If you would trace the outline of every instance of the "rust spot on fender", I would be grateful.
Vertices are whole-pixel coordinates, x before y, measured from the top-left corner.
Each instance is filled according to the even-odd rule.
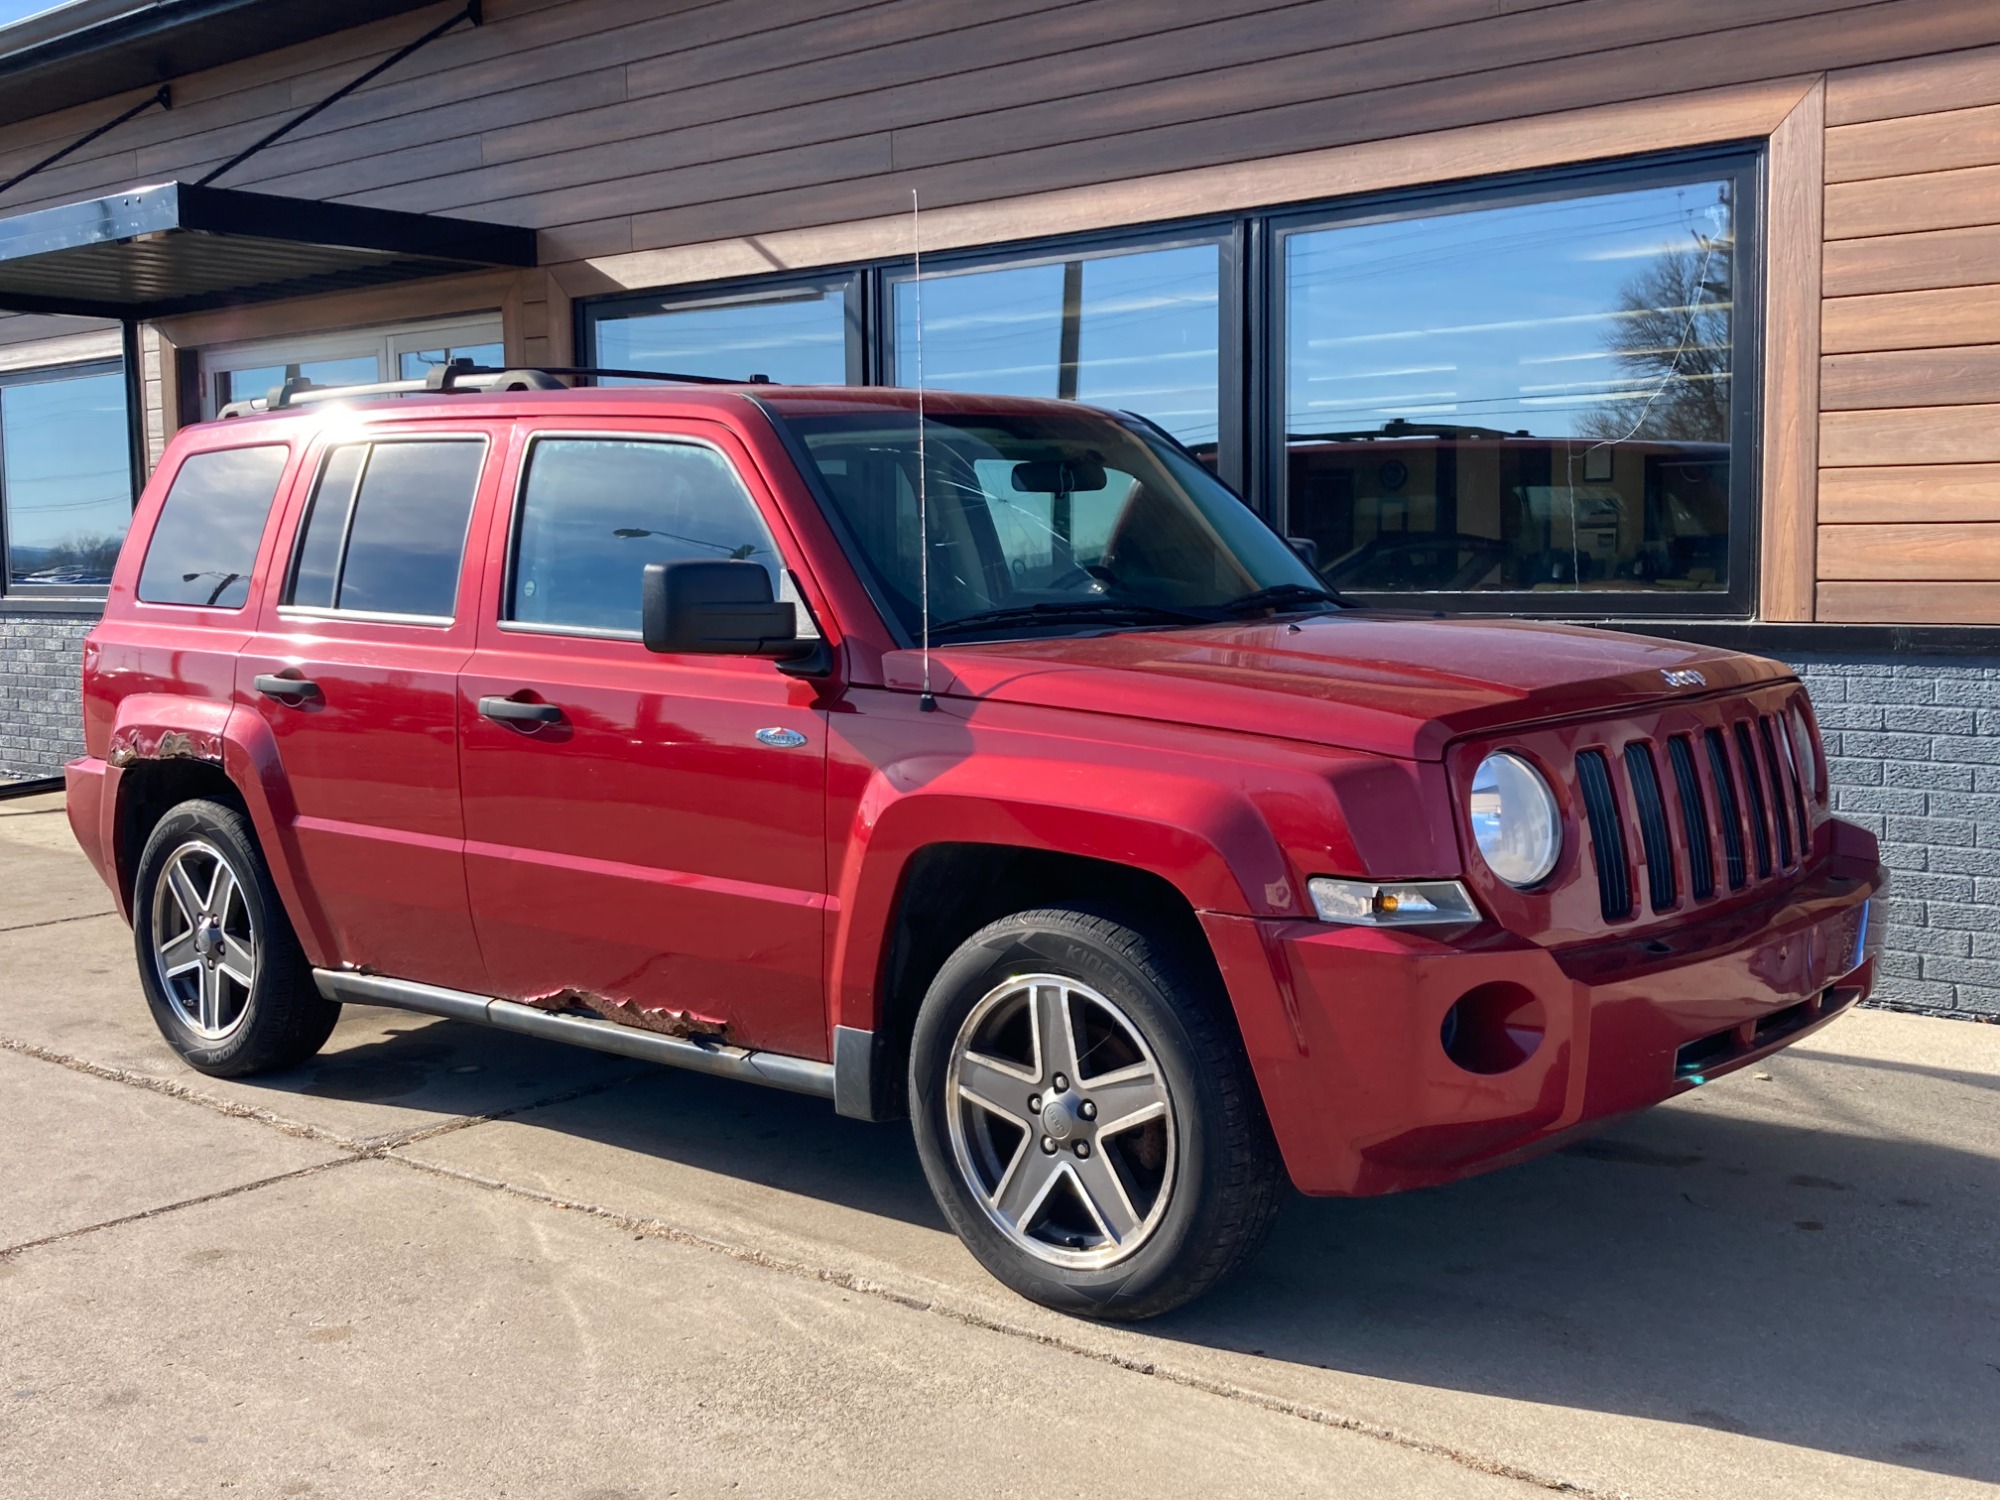
[[[211,733],[194,733],[175,730],[156,731],[148,729],[133,728],[117,731],[106,756],[109,765],[122,768],[140,760],[191,759],[218,764],[223,761],[223,743],[220,735]]]
[[[726,1034],[726,1023],[685,1012],[662,1008],[651,1008],[574,989],[562,989],[548,994],[526,998],[520,1003],[555,1014],[585,1014],[633,1028],[682,1039],[723,1040]]]

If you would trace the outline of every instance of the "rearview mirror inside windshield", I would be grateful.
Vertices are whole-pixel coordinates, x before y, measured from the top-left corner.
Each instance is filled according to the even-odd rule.
[[[1099,491],[1107,487],[1107,475],[1104,463],[1090,459],[1074,460],[1040,460],[1017,463],[1013,468],[1011,478],[1012,488],[1018,492],[1064,494]]]

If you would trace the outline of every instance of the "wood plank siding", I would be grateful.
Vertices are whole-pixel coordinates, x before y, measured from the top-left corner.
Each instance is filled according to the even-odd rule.
[[[487,0],[485,25],[453,31],[231,173],[222,186],[530,225],[541,231],[545,267],[176,319],[149,335],[146,376],[154,450],[172,425],[178,351],[225,341],[498,309],[512,360],[570,361],[573,297],[901,254],[912,188],[927,206],[926,243],[942,248],[1136,224],[1707,144],[1769,142],[1760,612],[1769,619],[2000,620],[2000,554],[1981,529],[1999,525],[2000,312],[2000,3],[1971,0],[1199,0]],[[175,80],[173,110],[144,113],[7,195],[5,213],[169,178],[193,180],[451,13],[452,3]],[[2,179],[143,97],[135,92],[0,128]],[[48,319],[0,319],[0,362],[53,333]]]
[[[1823,287],[1817,616],[1835,622],[2000,623],[2000,48],[1990,46],[1833,72],[1827,85],[1825,273]]]

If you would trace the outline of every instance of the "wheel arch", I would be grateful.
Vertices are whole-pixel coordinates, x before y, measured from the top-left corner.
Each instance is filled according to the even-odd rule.
[[[105,838],[115,876],[114,893],[129,921],[132,909],[132,889],[140,853],[161,816],[183,801],[206,797],[239,810],[249,819],[275,886],[301,944],[311,961],[322,964],[335,946],[298,874],[300,866],[291,830],[295,809],[273,735],[262,717],[226,702],[150,694],[130,696],[121,703],[104,760],[114,781],[107,789]]]
[[[1176,954],[1211,982],[1205,987],[1220,1021],[1241,1036],[1218,964],[1193,901],[1171,879],[1140,866],[1043,847],[971,841],[942,841],[918,847],[902,864],[872,983],[872,1026],[850,1029],[849,1047],[867,1046],[868,1059],[851,1058],[849,1066],[866,1070],[866,1117],[899,1118],[907,1112],[907,1072],[910,1042],[919,1008],[935,974],[965,940],[994,920],[1046,906],[1079,909],[1116,919],[1170,945]],[[852,1098],[844,1112],[863,1114],[862,1099]]]

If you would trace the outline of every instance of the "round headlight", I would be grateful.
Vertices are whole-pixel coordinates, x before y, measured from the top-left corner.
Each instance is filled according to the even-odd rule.
[[[1560,822],[1555,798],[1543,777],[1522,757],[1500,751],[1487,757],[1474,773],[1469,800],[1470,823],[1477,847],[1492,872],[1511,886],[1527,888],[1546,878],[1556,865],[1560,852]]]

